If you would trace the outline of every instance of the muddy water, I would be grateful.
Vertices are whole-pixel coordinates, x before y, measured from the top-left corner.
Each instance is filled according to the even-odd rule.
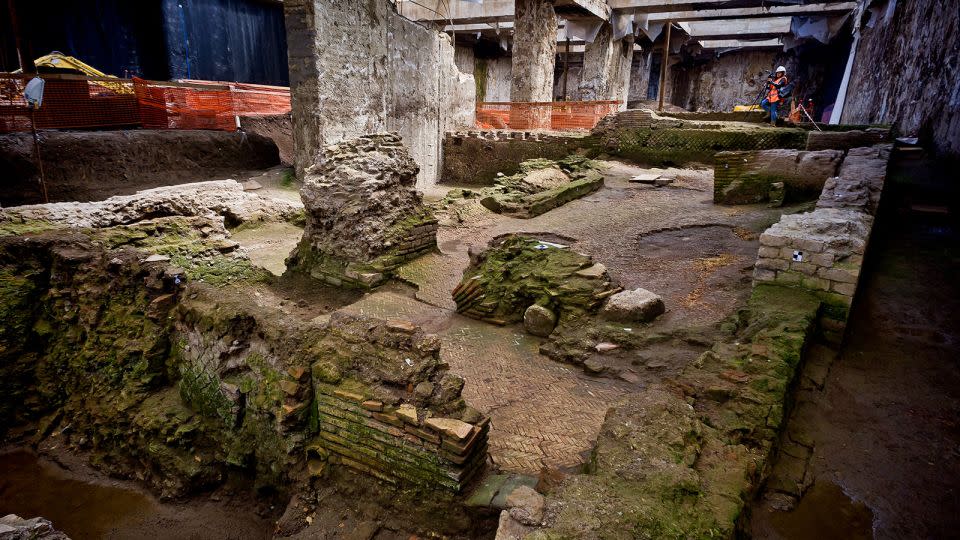
[[[873,513],[865,504],[850,499],[839,486],[828,482],[818,482],[805,494],[796,508],[789,512],[772,512],[769,518],[770,529],[768,538],[776,538],[782,540],[873,540],[872,529]]]
[[[25,518],[43,516],[74,540],[109,538],[114,539],[152,538],[157,539],[186,539],[271,538],[273,524],[259,518],[246,507],[229,508],[206,500],[184,504],[165,504],[142,492],[122,484],[67,471],[27,451],[17,450],[0,455],[0,516],[13,513]]]
[[[25,451],[16,451],[0,456],[0,514],[14,513],[26,518],[42,516],[52,521],[58,529],[62,530],[74,539],[102,537],[115,526],[119,526],[145,512],[151,510],[154,503],[144,495],[121,488],[95,484],[69,478],[58,468],[39,461],[35,455]]]

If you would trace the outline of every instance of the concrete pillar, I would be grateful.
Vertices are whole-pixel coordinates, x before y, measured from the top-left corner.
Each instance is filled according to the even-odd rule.
[[[583,60],[583,69],[579,86],[580,100],[617,100],[625,107],[629,91],[630,77],[634,48],[634,41],[631,35],[620,40],[614,41],[612,26],[606,22],[601,28],[594,42],[586,44]]]
[[[383,130],[398,132],[420,168],[418,182],[421,187],[436,183],[444,131],[470,127],[474,124],[475,86],[471,75],[461,73],[455,66],[454,47],[448,37],[400,16],[390,0],[368,0],[358,9],[356,0],[285,0],[284,7],[287,35],[296,168],[298,176],[303,177],[305,169],[321,160],[323,146]]]
[[[557,48],[557,34],[558,20],[551,1],[543,0],[515,0],[515,12],[511,98],[512,102],[551,102],[553,98],[554,71]],[[537,107],[530,110],[523,108],[514,108],[511,115],[511,127],[515,129],[550,128],[550,107]]]

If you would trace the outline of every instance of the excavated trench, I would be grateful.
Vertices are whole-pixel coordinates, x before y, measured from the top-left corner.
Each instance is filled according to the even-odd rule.
[[[608,409],[626,395],[644,396],[648,388],[684,375],[685,369],[728,332],[717,327],[747,302],[750,286],[746,270],[757,250],[756,225],[776,218],[785,210],[760,208],[731,216],[702,205],[700,190],[653,190],[628,184],[627,178],[637,170],[614,163],[605,189],[525,223],[488,215],[440,230],[440,250],[421,259],[437,264],[422,273],[401,271],[404,282],[364,294],[323,286],[299,275],[272,278],[256,273],[217,285],[205,265],[202,284],[191,266],[184,276],[165,264],[145,263],[142,255],[64,246],[55,239],[5,241],[2,307],[11,320],[0,354],[19,361],[4,364],[4,377],[20,384],[8,397],[26,404],[10,433],[21,445],[36,444],[42,455],[64,460],[62,452],[77,452],[94,462],[98,471],[62,471],[20,451],[8,460],[17,471],[3,485],[1,504],[29,492],[36,506],[17,507],[55,520],[53,492],[71,493],[79,503],[90,493],[116,503],[88,513],[81,504],[60,528],[78,537],[224,537],[307,536],[344,529],[364,531],[367,538],[402,538],[429,530],[460,537],[488,537],[495,526],[488,517],[465,511],[458,497],[406,493],[329,465],[316,474],[308,460],[323,452],[287,454],[284,449],[311,443],[313,421],[304,407],[339,373],[354,382],[343,390],[386,401],[398,393],[433,391],[416,402],[441,414],[469,418],[453,396],[442,396],[453,374],[464,379],[463,397],[490,420],[489,446],[495,470],[535,476],[543,467],[566,475],[577,472],[596,443]],[[590,373],[538,353],[539,342],[517,326],[497,327],[452,313],[449,294],[468,261],[467,250],[513,230],[556,230],[554,238],[595,254],[629,285],[653,288],[674,308],[626,351],[606,355],[603,372]],[[299,227],[281,223],[238,228],[232,238],[251,248],[252,267],[264,267],[277,274]],[[103,473],[132,479],[182,503],[159,502],[128,485],[104,484]],[[417,364],[418,374],[398,373],[375,362],[381,355]],[[627,226],[645,212],[674,225],[664,228]],[[210,530],[201,524],[227,523],[253,505],[261,516]],[[179,529],[170,531],[168,517],[190,506],[195,510]],[[346,361],[330,367],[316,363],[317,351]],[[422,329],[382,320],[397,318],[408,320]],[[630,250],[617,247],[616,238],[631,240]],[[423,330],[439,335],[436,343],[422,336]],[[31,487],[25,482],[32,475],[44,480]],[[599,223],[585,224],[584,215],[597,216]],[[149,251],[152,240],[131,245]],[[91,379],[97,395],[82,386]],[[94,394],[103,404],[90,406]]]

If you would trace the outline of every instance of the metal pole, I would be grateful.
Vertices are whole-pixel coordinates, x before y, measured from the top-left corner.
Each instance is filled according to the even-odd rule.
[[[666,78],[666,74],[671,35],[672,22],[666,20],[666,34],[663,49],[661,71],[660,77],[659,100],[659,112],[663,112],[664,108],[664,102]]]
[[[570,39],[568,36],[566,39],[566,48],[564,58],[564,69],[563,92],[564,100],[569,101],[568,89],[569,67]]]

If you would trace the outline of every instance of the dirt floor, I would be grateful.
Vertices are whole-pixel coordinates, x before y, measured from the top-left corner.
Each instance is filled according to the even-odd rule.
[[[773,511],[763,501],[754,505],[753,537],[777,539],[905,539],[956,538],[960,527],[960,353],[960,232],[946,205],[953,201],[956,216],[956,193],[925,189],[924,182],[946,178],[919,165],[902,164],[895,168],[884,195],[886,213],[879,218],[858,299],[852,314],[847,339],[835,359],[812,356],[804,373],[822,371],[821,386],[801,391],[785,436],[806,441],[815,448],[804,480],[813,485],[794,512]]]
[[[78,201],[82,202],[103,200],[114,195],[126,195],[150,188],[205,180],[242,179],[281,163],[276,144],[270,139],[253,133],[193,130],[136,130],[71,131],[41,131],[39,135],[41,161],[50,202]],[[0,206],[12,206],[42,203],[36,147],[31,133],[0,134],[0,162],[3,166],[4,181],[0,186]]]

